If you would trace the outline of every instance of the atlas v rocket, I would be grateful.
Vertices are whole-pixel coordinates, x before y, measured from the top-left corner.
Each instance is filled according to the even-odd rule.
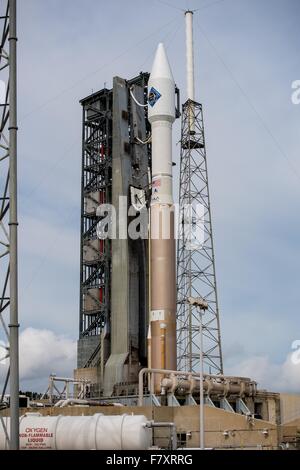
[[[172,126],[175,119],[175,84],[164,46],[160,43],[157,49],[148,85],[148,117],[152,130],[152,186],[150,228],[150,311],[148,340],[150,357],[149,358],[149,367],[156,369],[167,369],[176,370],[176,274],[174,224],[174,212],[172,188]]]

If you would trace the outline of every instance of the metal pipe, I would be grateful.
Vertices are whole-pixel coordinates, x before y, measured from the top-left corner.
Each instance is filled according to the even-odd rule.
[[[176,428],[175,423],[171,422],[154,422],[152,421],[148,423],[147,422],[145,426],[151,428],[156,428],[169,427],[171,430],[171,436],[172,450],[176,450],[177,448],[177,441]]]
[[[200,352],[199,350],[200,356],[200,424],[200,449],[203,450],[205,449],[204,436],[204,399],[203,378],[203,338],[202,317],[202,310],[200,309],[199,308],[200,318],[199,328],[200,332]]]
[[[10,338],[10,414],[11,418],[10,437],[10,449],[15,450],[19,449],[19,343],[18,302],[18,229],[17,206],[17,100],[17,33],[16,10],[16,0],[9,0],[9,106],[9,184],[10,196],[9,219],[10,259],[10,322],[9,326]]]
[[[207,395],[217,394],[225,397],[229,394],[234,394],[240,396],[248,395],[249,396],[254,394],[255,392],[254,382],[248,382],[232,383],[230,379],[226,377],[223,381],[219,382],[204,374],[203,388]],[[178,394],[184,393],[196,393],[200,394],[200,380],[199,375],[197,376],[190,377],[183,379],[171,378],[164,378],[161,383],[161,385],[165,390],[167,392],[171,393],[176,390]]]
[[[148,367],[151,368],[151,331],[150,324],[148,328],[147,342],[147,346],[148,362]]]
[[[186,69],[187,77],[187,98],[194,101],[195,97],[194,76],[194,63],[193,40],[193,11],[185,11],[186,31],[186,62],[187,71]]]
[[[58,377],[54,375],[50,375],[49,379],[53,381],[65,382],[69,382],[74,384],[87,383],[87,384],[92,382],[91,381],[86,379],[78,379],[70,378]]]
[[[191,384],[189,377],[195,378],[199,383],[199,390],[200,388],[200,384],[199,373],[172,370],[144,368],[139,373],[139,381],[138,406],[143,406],[143,378],[145,374],[150,374],[150,392],[154,394],[153,383],[153,375],[158,375],[173,376],[173,378],[165,378],[161,381],[161,385],[168,391],[178,389],[178,387],[188,392],[197,391],[198,389],[198,384],[194,381],[194,389],[191,388]],[[203,374],[203,389],[209,393],[214,392],[226,396],[228,393],[239,394],[242,388],[245,394],[250,396],[256,394],[256,383],[249,378],[243,377],[216,375]],[[179,377],[186,377],[185,381],[176,379],[177,383],[174,384],[174,377]]]
[[[148,325],[147,346],[147,350],[148,358],[147,364],[148,362],[148,368],[152,368],[151,357],[151,325],[150,321],[151,313],[151,245],[150,241],[151,233],[151,211],[149,211],[149,216],[148,237],[148,290],[149,288],[148,295]],[[149,184],[150,182],[150,174],[149,176]]]
[[[69,405],[88,405],[90,404],[89,401],[81,399],[73,399],[69,398],[64,400],[60,400],[53,406],[56,407],[65,407]]]
[[[161,360],[162,368],[165,369],[166,365],[166,343],[165,345],[166,329],[167,325],[165,323],[161,323],[160,325],[161,341]]]
[[[186,31],[186,64],[187,86],[187,100],[190,100],[189,107],[189,129],[190,133],[194,133],[195,124],[194,115],[194,109],[193,102],[195,99],[194,71],[194,61],[193,38],[193,11],[185,11]]]

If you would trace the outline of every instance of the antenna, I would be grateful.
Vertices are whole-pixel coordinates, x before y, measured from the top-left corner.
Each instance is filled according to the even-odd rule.
[[[189,10],[185,12],[186,30],[187,88],[187,99],[182,108],[179,206],[180,204],[178,241],[177,248],[177,318],[178,370],[198,372],[200,368],[201,356],[203,352],[203,362],[207,372],[211,370],[216,374],[222,373],[223,369],[218,305],[211,215],[203,118],[202,105],[195,100],[193,34],[193,11]],[[199,351],[201,347],[199,327],[199,312],[196,306],[188,302],[188,298],[201,298],[207,303],[208,307],[202,317],[203,337],[203,351]]]
[[[194,71],[194,55],[193,32],[193,11],[189,10],[185,12],[186,32],[186,63],[187,85],[187,98],[194,101],[195,97]]]

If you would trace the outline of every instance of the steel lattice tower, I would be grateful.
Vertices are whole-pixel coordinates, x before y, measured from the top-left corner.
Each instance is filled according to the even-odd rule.
[[[95,93],[81,101],[83,111],[82,150],[81,222],[80,283],[80,319],[79,328],[80,338],[95,338],[89,349],[88,357],[79,366],[84,367],[94,367],[99,364],[101,352],[100,334],[109,316],[110,306],[110,250],[110,240],[100,241],[97,236],[97,225],[101,219],[96,212],[98,205],[102,204],[111,203],[111,178],[112,118],[111,114],[112,100],[112,94],[110,90],[104,89],[99,92]]]
[[[11,451],[19,448],[19,365],[18,342],[18,280],[17,247],[17,228],[18,224],[17,217],[17,61],[16,0],[2,0],[0,8],[1,35],[0,52],[0,117],[0,214],[0,290],[0,361],[5,361],[5,377],[0,376],[0,384],[4,386],[0,391],[0,410],[8,405],[4,399],[9,384],[10,404],[10,430],[6,428],[4,419],[0,416],[0,431],[4,430],[7,446]]]
[[[178,370],[199,371],[200,356],[199,317],[199,311],[196,306],[192,306],[187,301],[189,297],[202,297],[208,304],[208,309],[203,316],[203,361],[205,372],[219,374],[223,372],[219,319],[212,228],[208,180],[202,105],[189,99],[183,106],[182,113],[180,176],[180,191],[179,202],[180,206],[179,225],[179,236],[177,248],[177,329],[178,355]],[[191,115],[193,123],[191,131]]]
[[[103,381],[104,367],[110,352],[111,317],[112,301],[111,295],[112,287],[112,267],[113,251],[112,242],[109,238],[99,239],[97,231],[104,216],[97,213],[97,208],[104,204],[113,204],[113,150],[117,126],[121,119],[122,124],[127,123],[127,131],[132,133],[131,138],[134,142],[133,131],[135,123],[131,122],[132,116],[129,100],[120,116],[115,117],[113,105],[116,100],[113,89],[105,88],[81,100],[82,110],[82,168],[81,191],[81,235],[80,258],[80,300],[79,323],[78,368],[101,368],[101,384]],[[145,89],[149,74],[142,74],[126,82],[128,86],[139,86]],[[121,151],[125,150],[126,155],[131,155],[132,148],[128,142],[120,144]],[[138,164],[133,173],[136,184],[139,165]],[[133,154],[132,159],[132,168],[136,164]]]

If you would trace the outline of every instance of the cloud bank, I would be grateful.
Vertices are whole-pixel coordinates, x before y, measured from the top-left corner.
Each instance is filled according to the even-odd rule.
[[[44,329],[26,328],[20,335],[20,388],[24,391],[26,390],[38,392],[42,392],[46,390],[50,373],[54,373],[60,376],[73,377],[73,370],[76,366],[76,341],[62,335],[57,335],[52,331]],[[4,366],[0,367],[0,382],[3,381]]]
[[[273,363],[268,356],[254,356],[243,359],[241,362],[237,362],[226,369],[225,373],[229,375],[237,375],[249,377],[259,383],[257,388],[275,392],[300,393],[300,362],[296,363],[292,360],[295,353],[289,353],[283,363]]]
[[[63,335],[57,335],[52,331],[45,329],[26,328],[20,335],[20,389],[41,392],[46,390],[50,372],[61,376],[73,377],[73,370],[76,366],[76,341]],[[237,342],[224,351],[226,357],[225,362],[225,374],[249,377],[259,383],[257,388],[275,392],[300,393],[300,348],[288,354],[283,362],[274,362],[266,355],[250,355]],[[0,383],[4,381],[4,370],[3,363],[0,363]],[[3,342],[0,355],[3,356]]]

